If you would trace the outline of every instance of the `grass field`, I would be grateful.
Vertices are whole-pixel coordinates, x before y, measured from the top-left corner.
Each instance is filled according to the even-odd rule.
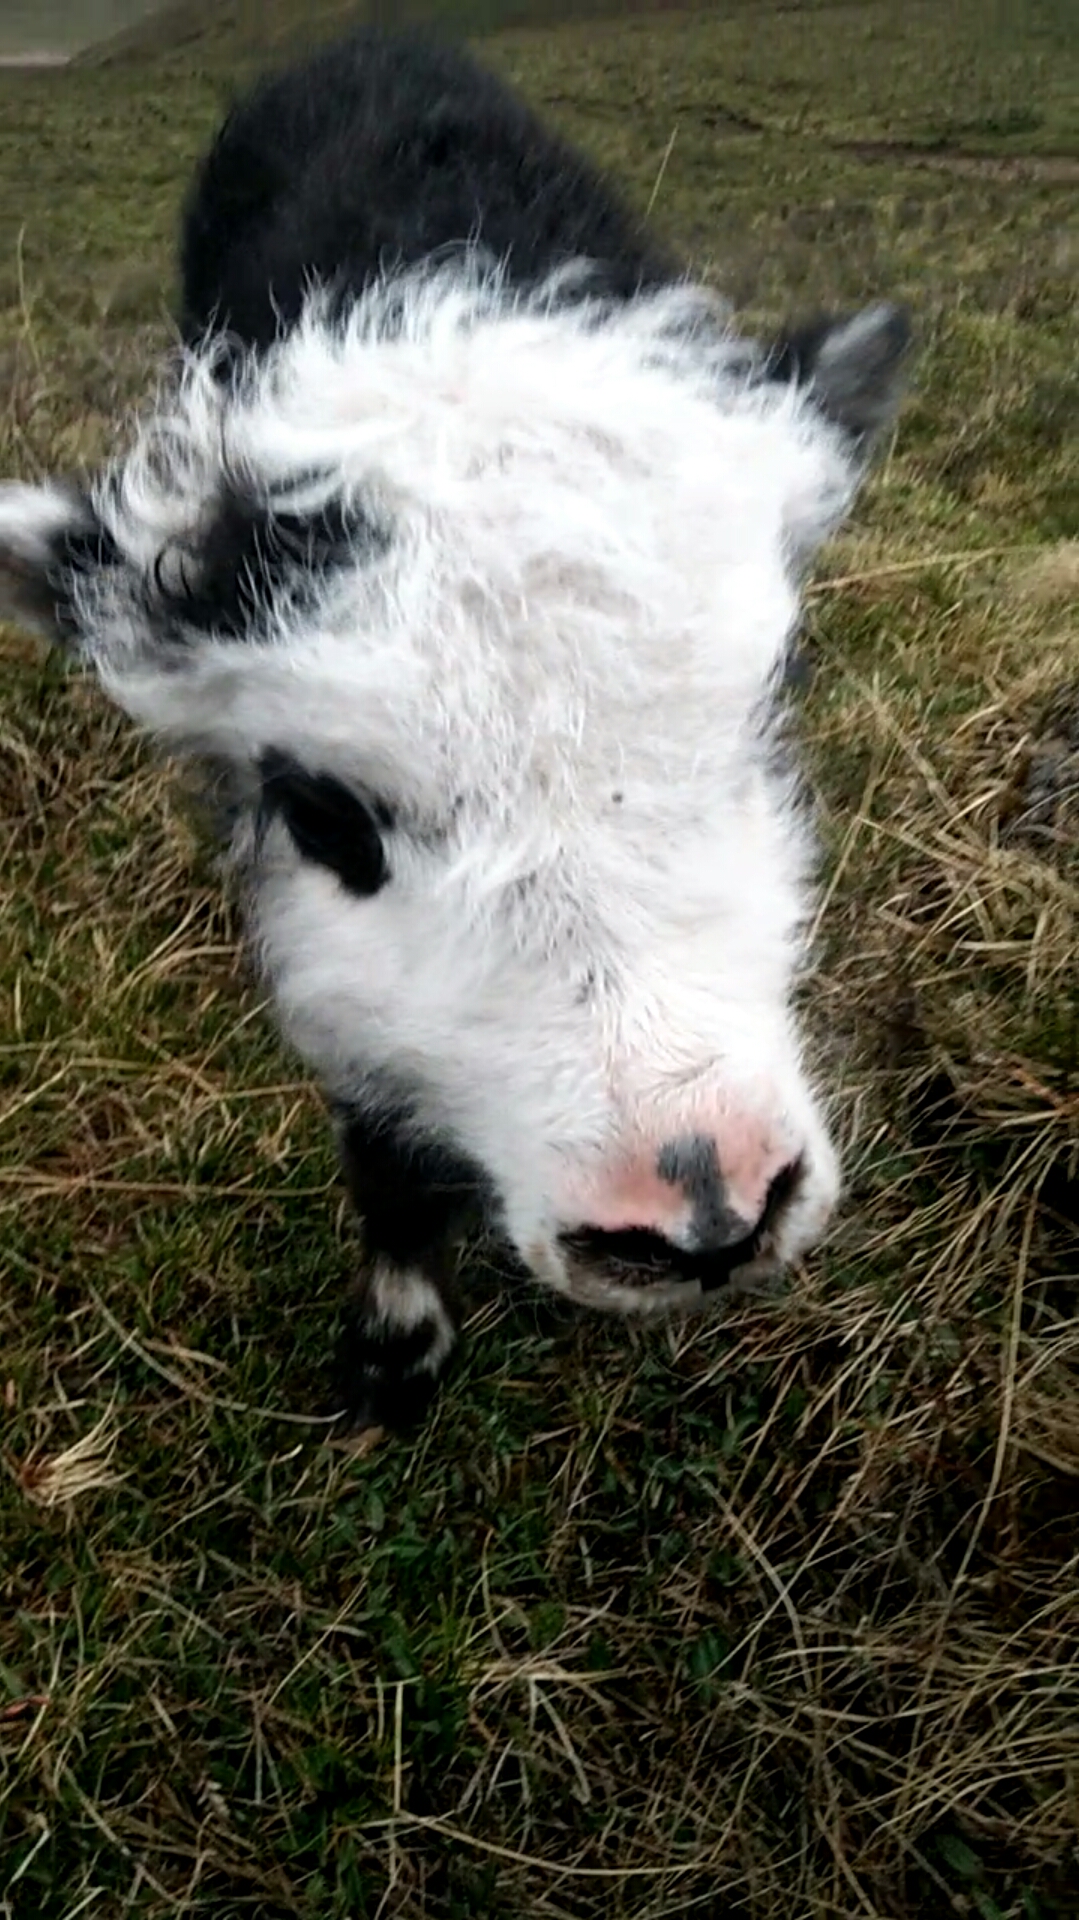
[[[850,1185],[834,1242],[794,1277],[786,1301],[642,1333],[497,1291],[479,1270],[466,1353],[418,1440],[349,1447],[311,1424],[344,1280],[358,1257],[315,1099],[268,1033],[214,883],[158,768],[96,697],[9,628],[0,640],[0,1917],[17,1920],[210,1915],[215,1920],[466,1920],[977,1916],[1005,1920],[1079,1916],[1079,29],[1072,0],[730,5],[489,32],[486,55],[596,156],[754,319],[889,291],[912,301],[921,338],[916,388],[854,525],[830,551],[811,591],[812,686],[800,725],[820,806],[826,885],[809,1007],[838,1092]],[[202,9],[60,74],[0,75],[0,473],[31,474],[99,456],[167,338],[176,204],[235,70],[331,9],[275,0]]]

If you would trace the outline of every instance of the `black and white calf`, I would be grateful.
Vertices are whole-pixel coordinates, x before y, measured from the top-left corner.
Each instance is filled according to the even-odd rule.
[[[0,570],[10,607],[48,627],[138,723],[228,781],[231,859],[243,884],[252,939],[284,1033],[316,1074],[336,1115],[344,1168],[365,1224],[370,1272],[351,1342],[361,1415],[390,1416],[430,1392],[455,1337],[442,1285],[458,1223],[478,1212],[534,1278],[583,1302],[629,1311],[695,1302],[734,1276],[797,1257],[822,1233],[837,1195],[837,1163],[790,1006],[809,906],[810,842],[795,786],[776,749],[774,720],[804,564],[850,504],[874,433],[892,414],[908,325],[886,304],[762,348],[735,336],[716,302],[645,236],[590,167],[467,57],[422,42],[363,33],[263,85],[228,118],[193,187],[182,242],[184,354],[126,454],[86,483],[0,487]]]

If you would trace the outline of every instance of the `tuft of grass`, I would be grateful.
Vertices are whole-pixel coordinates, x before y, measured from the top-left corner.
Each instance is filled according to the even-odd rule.
[[[117,1436],[112,1426],[110,1413],[107,1409],[94,1426],[69,1445],[54,1453],[32,1452],[19,1462],[16,1471],[18,1485],[28,1500],[42,1507],[70,1506],[96,1491],[116,1486],[121,1478],[111,1467]]]
[[[213,1914],[214,1920],[565,1916],[977,1916],[1040,1920],[1076,1914],[1079,1757],[1079,995],[1076,271],[1070,212],[1079,153],[1079,59],[1066,0],[1012,10],[835,0],[776,9],[731,5],[582,24],[546,7],[484,47],[764,327],[799,305],[905,293],[922,335],[916,385],[892,449],[812,588],[805,641],[816,671],[798,726],[818,796],[825,860],[818,966],[805,994],[847,1149],[849,1192],[837,1234],[777,1302],[738,1303],[722,1320],[631,1330],[498,1290],[476,1256],[468,1343],[448,1393],[415,1443],[338,1444],[317,1417],[335,1311],[357,1255],[315,1099],[269,1036],[228,915],[160,769],[99,700],[10,630],[0,643],[0,1912],[6,1920]],[[0,471],[32,474],[101,456],[168,338],[175,208],[234,72],[303,29],[294,0],[177,11],[92,68],[0,78]]]

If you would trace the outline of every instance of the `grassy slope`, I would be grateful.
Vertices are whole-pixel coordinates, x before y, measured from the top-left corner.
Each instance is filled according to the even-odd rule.
[[[116,34],[121,23],[131,23],[154,4],[154,0],[6,0],[0,15],[0,57],[24,57],[28,51],[50,50],[64,56],[95,38]]]
[[[315,1104],[261,1026],[223,913],[152,764],[96,699],[6,632],[0,734],[0,1233],[0,1405],[0,1915],[25,1916],[587,1916],[1075,1915],[1079,1681],[1077,1210],[1076,749],[1079,721],[1076,309],[1079,59],[1066,5],[1031,4],[988,29],[983,6],[863,3],[780,12],[762,32],[761,7],[497,36],[487,50],[756,314],[899,287],[921,315],[920,378],[895,447],[816,587],[811,626],[819,666],[805,721],[831,878],[813,1006],[852,1140],[844,1228],[780,1309],[740,1310],[724,1324],[636,1333],[478,1290],[470,1343],[451,1392],[417,1443],[353,1455],[305,1427],[352,1248]],[[174,207],[253,18],[217,8],[214,33],[139,60],[0,86],[0,471],[32,471],[98,455],[164,337]],[[841,142],[937,144],[930,164]],[[256,37],[290,29],[290,0],[275,0]]]

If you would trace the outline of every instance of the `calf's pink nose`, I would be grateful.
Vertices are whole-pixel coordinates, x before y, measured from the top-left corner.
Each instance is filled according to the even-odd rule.
[[[722,1164],[715,1139],[703,1134],[691,1134],[667,1142],[655,1153],[626,1164],[588,1196],[587,1225],[609,1233],[642,1227],[691,1252],[712,1252],[735,1246],[771,1225],[794,1197],[802,1177],[801,1163],[788,1152],[771,1149],[765,1140],[744,1134]]]

